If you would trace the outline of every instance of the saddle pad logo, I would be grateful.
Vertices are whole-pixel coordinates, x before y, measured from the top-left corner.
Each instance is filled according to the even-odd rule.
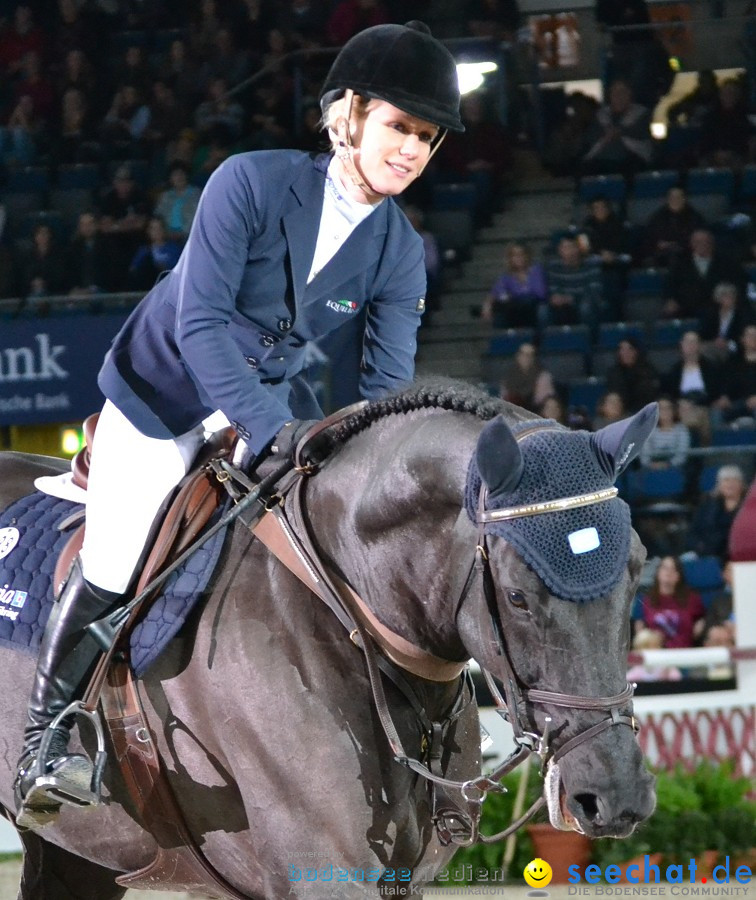
[[[345,300],[329,300],[325,303],[327,307],[339,313],[352,314],[357,308],[358,304],[355,302],[343,299]]]
[[[8,618],[15,621],[19,614],[19,610],[24,606],[29,592],[14,589],[6,584],[0,590],[0,617]],[[9,607],[15,607],[14,609]]]
[[[20,533],[18,529],[14,527],[5,527],[0,529],[0,560],[12,552],[18,543],[20,537]]]

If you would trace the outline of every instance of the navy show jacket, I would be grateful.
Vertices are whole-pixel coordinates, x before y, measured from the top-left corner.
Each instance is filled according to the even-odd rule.
[[[292,416],[310,418],[310,410],[297,408],[297,392],[289,382],[304,368],[305,344],[335,330],[367,307],[360,382],[361,396],[372,400],[413,380],[416,338],[426,287],[422,241],[392,198],[387,198],[358,226],[323,269],[307,284],[319,228],[329,156],[285,150],[245,152],[229,158],[209,177],[186,244],[176,267],[162,277],[132,312],[106,356],[98,381],[101,390],[137,428],[150,437],[168,438],[185,433],[216,409],[223,411],[254,452],[259,452]]]

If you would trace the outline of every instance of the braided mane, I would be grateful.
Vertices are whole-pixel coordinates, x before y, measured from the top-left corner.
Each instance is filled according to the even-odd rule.
[[[361,410],[348,417],[332,428],[329,437],[336,443],[341,443],[369,427],[373,423],[390,415],[407,413],[425,409],[433,409],[468,413],[484,421],[490,420],[507,408],[507,404],[500,399],[492,396],[466,382],[445,378],[429,378],[417,383],[410,388],[371,402]]]

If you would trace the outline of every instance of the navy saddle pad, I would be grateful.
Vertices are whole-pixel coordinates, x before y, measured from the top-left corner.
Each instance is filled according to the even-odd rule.
[[[70,536],[70,531],[60,528],[82,505],[37,492],[17,501],[0,514],[0,644],[36,656],[53,602],[53,577],[58,554]],[[134,628],[131,635],[131,663],[137,676],[143,675],[167,644],[178,632],[207,585],[220,555],[227,529],[222,529],[199,547],[166,581],[160,594]]]

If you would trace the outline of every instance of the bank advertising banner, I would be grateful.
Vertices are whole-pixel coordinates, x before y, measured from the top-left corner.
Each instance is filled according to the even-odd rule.
[[[0,321],[0,425],[19,425],[76,422],[99,410],[103,402],[103,397],[97,386],[97,375],[111,341],[127,317],[125,312],[93,315],[75,314],[34,318],[20,318]]]

